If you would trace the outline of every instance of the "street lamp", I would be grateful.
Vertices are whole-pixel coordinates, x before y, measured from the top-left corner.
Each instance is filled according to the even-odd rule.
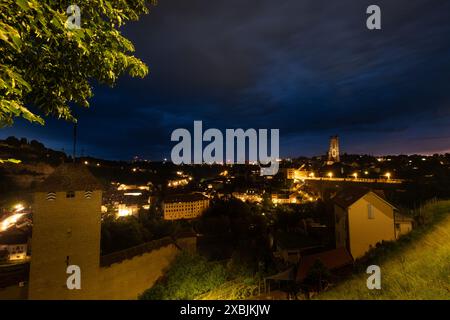
[[[387,172],[389,173],[386,173],[386,176],[388,180],[391,178],[391,173]]]
[[[358,176],[358,175],[355,171],[355,173],[353,175],[356,180]]]
[[[331,172],[329,172],[328,175],[330,179],[333,177],[333,173]]]

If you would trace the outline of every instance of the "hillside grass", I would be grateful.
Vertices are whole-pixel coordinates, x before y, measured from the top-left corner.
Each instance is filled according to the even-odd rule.
[[[315,299],[324,299],[347,300],[356,299],[360,300],[385,299],[403,300],[422,299],[450,300],[450,201],[442,201],[425,206],[422,210],[428,218],[428,225],[419,227],[408,235],[403,237],[396,242],[387,244],[376,249],[371,254],[371,261],[365,264],[364,268],[371,264],[378,264],[381,269],[381,290],[369,290],[366,285],[368,276],[364,271],[318,295]]]
[[[195,298],[197,300],[244,300],[248,299],[258,293],[258,284],[257,280],[250,277],[239,277],[236,279],[228,281],[208,292]]]

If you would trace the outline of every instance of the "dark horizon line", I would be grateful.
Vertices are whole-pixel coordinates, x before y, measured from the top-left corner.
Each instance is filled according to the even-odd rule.
[[[368,156],[376,158],[379,157],[393,157],[406,156],[410,157],[415,156],[427,157],[431,157],[435,155],[441,156],[445,156],[450,154],[450,152],[444,151],[428,153],[427,152],[419,153],[408,153],[386,154],[355,153],[351,153],[341,152],[341,157],[342,155],[351,156]],[[20,141],[22,139],[26,139],[28,143],[34,140],[38,142],[43,144],[45,148],[49,149],[55,152],[60,152],[64,153],[67,158],[72,158],[73,152],[68,151],[72,147],[62,148],[58,150],[53,147],[47,145],[37,139],[32,139],[25,137],[20,137],[14,135],[1,139],[0,141],[6,141],[7,138],[13,137]],[[116,162],[133,162],[133,158],[129,159],[109,157],[102,157],[90,155],[76,155],[75,158],[78,159],[89,159],[87,158],[98,160]],[[288,156],[283,156],[278,159],[284,160],[291,159],[293,160],[302,158],[311,159],[319,157],[326,157],[327,153],[326,152],[322,154],[308,156],[304,155]],[[172,162],[169,157],[165,158],[163,157],[157,160],[136,155],[134,156],[143,159],[137,162],[143,162],[147,161],[152,162]],[[84,148],[79,148],[82,150]]]

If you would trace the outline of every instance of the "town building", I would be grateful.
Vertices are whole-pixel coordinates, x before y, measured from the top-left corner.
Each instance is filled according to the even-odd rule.
[[[304,180],[311,177],[314,177],[314,173],[309,170],[308,171],[308,166],[306,164],[302,164],[299,168],[286,168],[286,179],[289,180]]]
[[[233,197],[238,199],[244,202],[261,203],[263,199],[263,195],[257,190],[252,189],[248,189],[244,192],[233,192],[232,195]]]
[[[335,163],[339,163],[340,161],[340,156],[339,137],[337,136],[334,136],[330,137],[330,144],[328,154],[328,159],[327,164],[330,165],[334,164]]]
[[[13,219],[15,224],[10,224],[8,228],[2,231],[0,229],[0,255],[3,257],[0,260],[4,260],[8,263],[12,262],[17,263],[22,261],[28,260],[29,256],[30,247],[29,242],[31,235],[31,223],[30,218],[31,214],[24,214],[17,219]],[[6,259],[5,258],[5,252],[6,254]]]
[[[287,193],[281,193],[279,194],[272,194],[272,203],[275,204],[294,204],[298,202],[297,197],[298,196],[294,193],[289,194]]]
[[[190,194],[185,194],[171,195],[166,198],[163,205],[164,211],[164,220],[194,219],[200,217],[207,208],[209,207],[210,201],[207,197],[200,193],[192,193]]]
[[[0,251],[7,251],[8,253],[8,261],[16,261],[25,260],[27,257],[27,243],[20,243],[16,244],[0,244]]]
[[[341,270],[345,273],[351,273],[349,272],[345,272],[347,267],[350,267],[350,272],[353,261],[352,257],[345,248],[341,247],[336,249],[325,251],[319,253],[308,255],[303,256],[301,260],[297,269],[296,281],[300,282],[304,281],[307,277],[310,271],[314,266],[317,261],[321,262],[327,270],[331,271],[335,274],[339,274]]]
[[[116,217],[137,216],[141,209],[150,209],[150,200],[151,196],[150,189],[151,184],[143,185],[130,185],[114,183],[113,188],[109,188],[107,192],[103,194],[103,200],[102,213],[110,213],[115,214]]]
[[[397,240],[400,236],[407,234],[412,231],[413,227],[413,219],[397,212],[396,211],[394,215],[395,221],[395,234]]]
[[[296,175],[296,173],[297,169],[295,168],[287,168],[286,171],[286,177],[288,180],[292,180],[295,179]]]
[[[116,216],[117,218],[122,217],[132,216],[136,216],[139,214],[139,210],[142,208],[138,205],[136,204],[130,204],[120,203],[115,206],[116,210]]]
[[[137,190],[143,190],[150,191],[150,187],[151,183],[149,181],[149,184],[145,185],[136,185],[120,184],[118,185],[117,190],[119,191],[138,192]]]
[[[334,212],[335,230],[335,238],[336,248],[343,247],[347,249],[354,259],[362,258],[371,248],[384,241],[391,241],[396,240],[400,231],[396,231],[397,227],[395,217],[396,208],[386,200],[381,192],[376,192],[363,188],[350,188],[342,191],[336,194],[332,200]],[[402,232],[406,232],[407,226],[400,225]]]

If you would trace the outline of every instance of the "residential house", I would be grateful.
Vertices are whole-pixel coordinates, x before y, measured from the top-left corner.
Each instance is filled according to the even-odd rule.
[[[372,248],[383,241],[392,241],[397,239],[397,234],[401,233],[396,231],[395,213],[396,208],[384,198],[384,193],[362,188],[350,188],[337,193],[332,199],[334,209],[335,231],[335,240],[336,248],[345,247],[350,253],[354,259],[361,258]],[[407,228],[401,224],[402,232],[406,232]]]
[[[304,281],[308,275],[311,269],[318,260],[325,266],[327,270],[331,271],[335,274],[339,274],[340,271],[352,266],[353,260],[349,252],[345,248],[341,247],[336,249],[325,251],[319,253],[303,256],[297,269],[296,280],[300,282]]]
[[[396,211],[394,215],[395,221],[395,235],[397,240],[400,236],[401,236],[406,234],[412,231],[413,225],[413,219],[397,212]]]

